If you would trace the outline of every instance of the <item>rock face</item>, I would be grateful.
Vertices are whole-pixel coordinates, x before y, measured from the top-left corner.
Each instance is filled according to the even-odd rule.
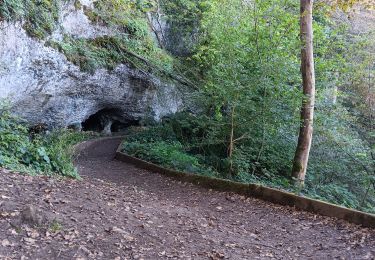
[[[132,68],[124,64],[119,65],[113,70],[100,69],[92,73],[83,72],[76,66],[67,60],[65,56],[54,49],[46,46],[43,41],[32,38],[27,35],[20,22],[11,23],[5,22],[0,22],[0,99],[7,99],[11,104],[12,110],[32,124],[45,124],[51,127],[63,127],[80,124],[93,115],[102,111],[104,116],[122,123],[133,122],[150,116],[157,120],[167,114],[175,112],[182,106],[181,96],[176,85],[171,83],[166,83],[152,75]],[[76,10],[73,5],[74,1],[62,7],[60,17],[60,27],[51,35],[52,39],[59,39],[64,33],[74,37],[93,38],[111,33],[108,29],[99,27],[90,23],[82,10]],[[81,2],[90,5],[91,1],[86,0]]]
[[[375,25],[375,10],[369,10],[361,8],[361,6],[357,6],[359,7],[355,8],[348,13],[344,13],[343,11],[336,11],[333,16],[334,17],[336,21],[340,22],[342,24],[349,26],[350,30],[350,32],[356,35],[367,34],[374,31]]]
[[[190,31],[190,29],[184,28],[187,25],[181,25],[168,21],[167,15],[161,11],[161,12],[150,14],[148,16],[149,21],[152,26],[152,29],[157,39],[156,40],[166,49],[171,53],[176,56],[183,57],[187,57],[191,55],[193,50],[196,48],[199,41],[199,25],[198,25]]]

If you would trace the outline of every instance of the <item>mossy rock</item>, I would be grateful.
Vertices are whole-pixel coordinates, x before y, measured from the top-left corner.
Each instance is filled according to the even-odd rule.
[[[58,21],[59,15],[59,1],[55,0],[27,0],[21,1],[15,0],[11,0],[0,3],[0,20],[6,20],[10,21],[17,20],[21,20],[21,19],[25,21],[24,28],[31,37],[35,37],[39,39],[43,39],[47,36],[52,33]]]
[[[78,0],[77,0],[74,2],[74,6],[76,10],[81,10],[83,6],[81,2]]]

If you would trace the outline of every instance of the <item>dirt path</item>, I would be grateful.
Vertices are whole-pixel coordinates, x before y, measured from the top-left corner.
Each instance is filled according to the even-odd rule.
[[[236,195],[206,190],[189,184],[179,183],[157,174],[142,170],[112,159],[119,140],[104,140],[84,150],[76,163],[84,181],[59,181],[52,179],[37,177],[29,177],[6,173],[0,174],[0,259],[19,259],[23,256],[27,259],[272,259],[375,259],[375,230],[365,229],[337,220],[296,211],[290,208],[280,207],[257,200]],[[48,221],[39,228],[31,228],[17,222],[20,213],[26,205],[33,205],[42,211]]]

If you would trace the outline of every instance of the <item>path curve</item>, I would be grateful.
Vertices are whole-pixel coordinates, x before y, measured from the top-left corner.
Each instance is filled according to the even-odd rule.
[[[242,197],[238,195],[207,190],[190,184],[182,183],[113,159],[121,140],[117,138],[91,142],[82,152],[77,161],[77,167],[86,182],[98,180],[111,184],[113,188],[109,191],[109,198],[116,202],[113,209],[109,208],[105,213],[108,218],[108,225],[118,226],[128,239],[131,250],[118,249],[114,245],[106,249],[131,258],[158,259],[176,258],[189,259],[265,259],[269,258],[284,259],[375,259],[375,232],[338,220],[297,211],[291,208],[278,206],[255,199]]]
[[[232,194],[208,190],[191,184],[181,183],[157,174],[114,160],[115,151],[121,140],[117,138],[95,140],[79,145],[80,154],[76,164],[83,179],[79,180],[50,178],[41,176],[31,176],[14,173],[0,168],[0,259],[58,259],[69,260],[98,259],[108,260],[143,259],[147,260],[166,259],[239,259],[374,259],[375,251],[375,230],[366,229],[341,221],[296,211],[291,208],[274,205],[254,199]],[[35,218],[30,216],[31,212],[36,212]]]

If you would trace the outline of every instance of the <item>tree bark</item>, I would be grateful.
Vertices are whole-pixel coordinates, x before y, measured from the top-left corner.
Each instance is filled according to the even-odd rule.
[[[315,75],[313,51],[313,35],[312,20],[313,0],[300,0],[300,23],[301,29],[300,34],[302,46],[301,53],[301,68],[303,84],[303,97],[301,111],[301,122],[297,148],[296,149],[293,165],[292,176],[297,183],[303,187],[304,184],[312,140],[315,99]]]

